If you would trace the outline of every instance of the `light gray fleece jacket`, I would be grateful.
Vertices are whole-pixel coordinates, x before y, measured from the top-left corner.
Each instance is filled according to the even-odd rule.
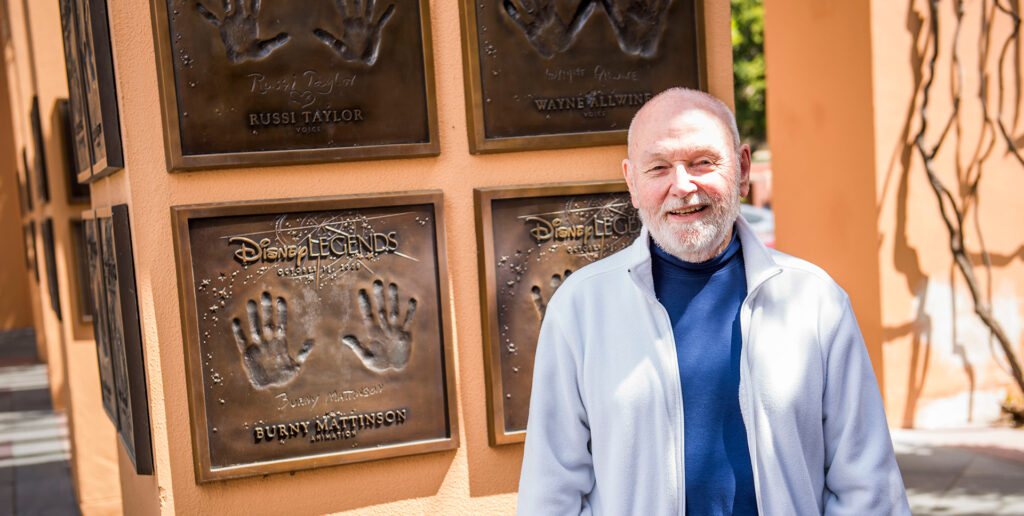
[[[518,514],[531,516],[545,514],[662,515],[685,514],[683,404],[674,339],[668,314],[654,296],[647,230],[628,249],[574,272],[558,290],[548,305],[537,348],[526,443],[519,490]],[[809,263],[765,247],[741,217],[736,223],[746,269],[747,295],[741,307],[742,346],[739,398],[749,448],[760,515],[867,515],[910,514],[873,370],[847,295],[823,270]]]

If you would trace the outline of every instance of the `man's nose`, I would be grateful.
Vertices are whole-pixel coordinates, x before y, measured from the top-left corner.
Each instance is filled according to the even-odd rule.
[[[679,164],[674,167],[673,187],[682,195],[688,195],[697,191],[698,187],[693,181],[693,177],[689,173],[684,164]]]

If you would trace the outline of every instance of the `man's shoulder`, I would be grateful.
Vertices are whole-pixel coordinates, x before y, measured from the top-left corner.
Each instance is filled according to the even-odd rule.
[[[836,282],[832,276],[819,266],[807,260],[773,249],[769,249],[770,256],[782,270],[784,277],[788,280],[798,281],[803,284],[814,286],[831,294],[846,297],[845,290]]]

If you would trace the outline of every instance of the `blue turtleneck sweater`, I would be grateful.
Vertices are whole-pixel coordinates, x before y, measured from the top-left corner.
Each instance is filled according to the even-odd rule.
[[[686,509],[687,515],[706,515],[757,514],[753,476],[744,424],[741,416],[738,396],[741,338],[740,307],[746,295],[746,281],[740,243],[734,232],[732,241],[720,255],[706,262],[694,264],[683,261],[652,244],[654,286],[657,297],[668,313],[672,324],[682,387],[684,415],[684,446]]]

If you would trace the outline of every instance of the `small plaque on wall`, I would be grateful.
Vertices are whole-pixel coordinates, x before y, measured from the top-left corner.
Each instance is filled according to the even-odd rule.
[[[53,223],[51,218],[46,218],[41,224],[41,228],[48,292],[50,299],[50,305],[58,321],[62,320],[62,316],[56,270],[56,261],[54,241]]]
[[[106,0],[59,0],[72,127],[71,131],[75,150],[75,168],[79,182],[88,183],[116,172],[124,167],[114,71],[111,50]]]
[[[441,193],[404,194],[172,207],[188,374],[196,479],[201,482],[452,449],[458,446]]]
[[[27,211],[31,212],[34,208],[33,197],[34,194],[32,180],[32,167],[30,167],[27,155],[27,151],[25,147],[21,148],[22,167],[24,171],[25,187],[26,196],[25,197]]]
[[[583,266],[610,255],[630,245],[639,233],[641,224],[623,181],[612,181],[536,186],[480,188],[474,190],[475,201],[486,375],[489,437],[492,446],[524,441],[532,383],[533,363],[540,326],[549,299],[565,278]]]
[[[152,0],[157,40],[166,147],[170,169],[182,169],[435,155],[439,153],[428,0],[351,1],[293,2]]]
[[[630,119],[647,99],[662,90],[676,86],[706,89],[702,0],[655,0],[643,2],[622,0],[461,0],[468,127],[471,153],[616,144],[624,144]]]
[[[90,189],[88,184],[78,182],[77,174],[77,151],[73,131],[74,124],[68,99],[61,98],[57,100],[51,119],[55,133],[59,135],[57,139],[62,150],[62,162],[67,191],[67,203],[72,204],[88,204],[90,200]]]
[[[30,120],[33,138],[34,154],[33,168],[35,175],[37,175],[39,188],[38,191],[42,204],[48,203],[50,198],[48,172],[45,158],[44,141],[41,124],[40,110],[38,96],[33,96],[30,113]]]
[[[104,307],[114,389],[114,403],[118,433],[121,441],[133,463],[137,474],[153,474],[153,464],[145,370],[140,326],[128,210],[127,205],[121,204],[108,209],[97,210],[97,233],[99,244]]]
[[[25,253],[27,268],[33,272],[36,283],[39,283],[39,278],[35,242],[35,221],[30,221],[24,225]]]

